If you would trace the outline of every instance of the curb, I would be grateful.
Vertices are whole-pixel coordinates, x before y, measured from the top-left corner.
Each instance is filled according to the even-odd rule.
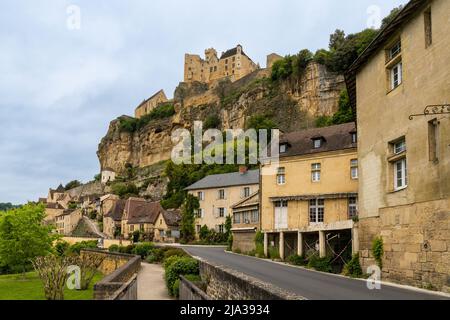
[[[345,279],[366,282],[368,279],[354,278],[342,275],[324,272],[306,268],[301,266],[297,266],[282,262],[274,261],[269,259],[265,259],[236,253],[224,250],[225,253],[240,256],[252,258],[257,260],[264,261],[284,266],[303,270],[318,273],[325,275],[332,276]],[[421,293],[443,297],[450,299],[450,293],[447,293],[439,291],[432,291],[420,288],[407,285],[392,283],[393,282],[380,281],[381,285],[384,286],[393,287],[407,290]]]

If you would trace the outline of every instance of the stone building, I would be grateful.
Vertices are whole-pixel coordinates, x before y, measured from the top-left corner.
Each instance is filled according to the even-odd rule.
[[[177,241],[180,237],[180,232],[179,227],[181,219],[181,214],[180,210],[165,210],[161,212],[156,220],[155,227],[155,232],[154,241],[161,242],[169,242],[173,243]]]
[[[122,222],[122,218],[124,211],[126,200],[118,199],[114,201],[107,201],[112,203],[110,208],[108,204],[103,210],[104,214],[103,215],[103,233],[107,235],[110,238],[115,238],[121,234]]]
[[[355,124],[350,123],[323,128],[318,128],[284,134],[280,139],[280,158],[274,173],[261,175],[261,227],[264,234],[264,247],[266,256],[269,252],[278,251],[282,260],[293,254],[309,256],[316,254],[322,257],[338,254],[348,248],[347,255],[351,256],[351,249],[356,250],[355,245],[357,234],[353,233],[354,224],[353,220],[358,215],[358,169],[357,148]],[[266,162],[261,168],[264,174],[266,166],[275,166]]]
[[[283,57],[275,53],[270,53],[272,54],[267,55],[267,58],[266,67],[270,69],[276,61],[283,59]]]
[[[135,118],[140,118],[148,114],[152,111],[159,105],[163,103],[165,103],[169,101],[166,96],[164,90],[159,91],[149,98],[143,101],[135,110]]]
[[[82,218],[82,214],[81,210],[73,210],[67,209],[60,213],[55,217],[56,232],[61,235],[67,235],[65,236],[71,235],[71,234],[75,229],[79,223]]]
[[[360,210],[359,215],[360,253],[363,267],[375,264],[371,251],[372,242],[377,236],[382,238],[384,248],[382,280],[387,280],[450,292],[450,91],[450,0],[412,0],[378,36],[351,67],[346,77],[352,103],[357,109],[359,142],[358,153],[360,164]]]
[[[108,184],[106,183],[111,182],[115,181],[116,177],[116,172],[111,168],[107,167],[101,170],[101,183],[104,184]]]
[[[232,206],[239,201],[248,197],[253,193],[259,191],[259,170],[252,170],[248,171],[243,167],[240,172],[230,173],[226,174],[210,175],[186,188],[187,192],[199,198],[200,208],[197,213],[196,222],[196,234],[198,235],[202,226],[206,226],[210,229],[223,233],[225,230],[226,217],[232,214]]]
[[[121,224],[121,232],[125,239],[130,238],[135,231],[139,231],[147,240],[153,240],[156,220],[160,214],[160,213],[164,211],[159,202],[148,202],[144,199],[138,198],[129,198],[125,204]]]
[[[259,190],[235,204],[231,207],[233,218],[232,230],[233,238],[233,251],[238,250],[242,252],[247,253],[256,249],[255,240],[256,232],[260,229],[259,194]]]
[[[210,83],[218,79],[228,78],[232,81],[238,80],[258,69],[258,66],[245,54],[241,45],[237,45],[236,47],[225,52],[218,59],[217,51],[212,48],[205,50],[205,60],[198,55],[192,54],[185,54],[184,78],[184,82],[192,82],[196,81],[206,83]]]

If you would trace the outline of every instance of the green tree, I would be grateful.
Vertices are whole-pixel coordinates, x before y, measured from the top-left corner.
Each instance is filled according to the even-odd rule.
[[[383,19],[382,22],[381,29],[385,28],[389,23],[391,23],[398,14],[403,8],[403,5],[399,5],[401,6],[395,8],[391,10],[390,14]]]
[[[232,223],[232,219],[231,215],[229,215],[226,217],[225,228],[225,234],[227,238],[231,235]]]
[[[331,50],[336,50],[343,46],[344,42],[345,42],[346,38],[345,32],[343,30],[337,29],[334,33],[330,35],[329,48]]]
[[[64,189],[66,190],[70,190],[77,187],[81,186],[82,184],[81,182],[77,180],[72,180],[74,181],[71,181],[65,185]]]
[[[195,213],[200,207],[198,199],[192,195],[188,194],[184,203],[182,213],[182,217],[180,225],[181,240],[186,243],[191,241],[195,239],[195,225],[194,227],[195,219]]]
[[[205,130],[218,128],[221,122],[219,117],[217,114],[208,115],[204,122],[203,129]]]
[[[43,222],[45,215],[45,210],[43,204],[29,204],[20,208],[9,211],[0,217],[0,266],[5,267],[14,272],[25,272],[31,265],[31,260],[39,256],[45,256],[53,251],[52,244],[59,236],[52,234],[52,226],[45,225]]]

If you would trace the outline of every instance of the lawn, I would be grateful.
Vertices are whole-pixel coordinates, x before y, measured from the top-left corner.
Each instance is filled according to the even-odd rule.
[[[24,279],[22,275],[0,275],[0,300],[45,300],[43,285],[35,272],[30,272],[25,275]],[[93,285],[104,277],[99,272],[94,278],[88,290],[82,291],[70,290],[66,287],[64,296],[65,300],[93,300]]]

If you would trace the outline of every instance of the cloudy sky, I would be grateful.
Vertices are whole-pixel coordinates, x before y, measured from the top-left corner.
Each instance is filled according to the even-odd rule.
[[[132,115],[135,107],[143,100],[162,88],[171,96],[178,82],[182,80],[184,52],[202,53],[205,48],[215,47],[219,53],[240,43],[248,55],[264,66],[267,53],[275,52],[283,55],[297,52],[304,47],[313,50],[328,46],[329,35],[337,28],[343,29],[348,33],[359,31],[367,26],[379,23],[378,15],[385,16],[395,6],[406,3],[406,0],[314,0],[263,0],[253,1],[231,0],[225,1],[203,0],[127,0],[2,0],[0,18],[0,202],[23,203],[47,194],[48,188],[75,179],[89,181],[100,171],[96,153],[99,141],[106,133],[109,121],[123,114]]]

